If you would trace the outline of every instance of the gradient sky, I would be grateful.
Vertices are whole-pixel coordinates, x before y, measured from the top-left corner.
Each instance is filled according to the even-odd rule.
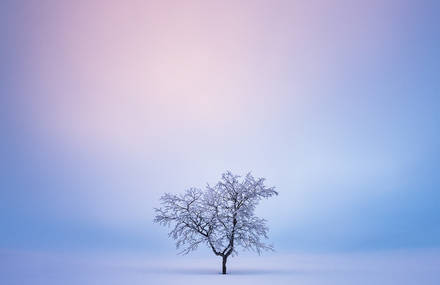
[[[279,252],[298,251],[334,251],[440,247],[440,113],[440,1],[55,1],[3,1],[0,5],[0,129],[0,248],[42,250],[132,250],[153,253],[174,252],[173,243],[166,238],[166,230],[152,223],[154,208],[163,192],[179,192],[192,186],[203,187],[207,182],[214,184],[225,170],[267,177],[267,184],[276,186],[281,195],[263,203],[257,212],[269,220],[271,239]]]

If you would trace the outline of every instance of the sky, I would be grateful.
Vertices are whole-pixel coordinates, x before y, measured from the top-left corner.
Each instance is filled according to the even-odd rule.
[[[268,220],[270,239],[279,253],[302,252],[367,252],[402,249],[431,249],[440,247],[440,147],[440,34],[438,29],[440,6],[437,1],[22,1],[6,1],[0,3],[0,249],[8,251],[71,252],[143,252],[152,256],[175,253],[174,244],[167,237],[167,230],[153,223],[153,208],[159,206],[159,197],[165,192],[179,193],[188,188],[215,184],[226,169],[242,175],[250,171],[257,177],[266,177],[268,186],[275,186],[281,195],[261,203],[256,213]]]

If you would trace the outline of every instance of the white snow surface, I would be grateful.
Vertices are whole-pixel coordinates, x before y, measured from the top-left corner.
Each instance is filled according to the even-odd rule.
[[[266,256],[238,256],[230,259],[228,263],[228,275],[220,274],[221,259],[217,257],[171,256],[162,256],[158,257],[146,255],[111,254],[27,252],[6,250],[0,251],[0,284],[12,285],[17,284],[134,284],[242,284],[354,284],[440,284],[440,250],[436,249],[376,252],[372,253],[312,254],[274,254]]]

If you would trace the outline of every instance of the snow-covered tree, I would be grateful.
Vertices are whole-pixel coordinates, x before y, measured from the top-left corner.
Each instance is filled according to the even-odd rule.
[[[267,238],[268,227],[265,220],[254,215],[255,208],[261,199],[270,197],[278,194],[273,187],[266,187],[264,184],[265,178],[255,178],[249,173],[243,178],[228,171],[222,175],[221,180],[214,186],[207,185],[204,190],[193,188],[188,189],[184,194],[166,194],[160,197],[162,208],[155,208],[156,214],[154,221],[165,226],[171,226],[172,230],[168,233],[176,242],[176,248],[181,249],[180,254],[187,254],[196,249],[202,244],[206,245],[212,250],[214,254],[222,258],[222,273],[226,275],[226,265],[228,257],[236,255],[238,248],[255,251],[260,254],[262,250],[273,250],[273,246],[263,243],[262,238]]]

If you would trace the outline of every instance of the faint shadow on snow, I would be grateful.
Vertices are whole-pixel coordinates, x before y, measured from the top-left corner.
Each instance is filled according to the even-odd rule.
[[[208,268],[145,268],[138,271],[147,274],[155,274],[178,275],[211,275],[222,274],[219,270]],[[247,269],[230,269],[227,275],[289,275],[304,274],[305,272],[298,270],[269,269],[254,269],[251,268]]]
[[[291,275],[302,274],[306,273],[304,271],[296,270],[276,269],[240,269],[236,270],[231,270],[230,273],[232,275]]]
[[[149,274],[155,274],[174,275],[212,275],[220,273],[216,270],[204,268],[145,268],[140,270],[138,270],[142,273]]]

